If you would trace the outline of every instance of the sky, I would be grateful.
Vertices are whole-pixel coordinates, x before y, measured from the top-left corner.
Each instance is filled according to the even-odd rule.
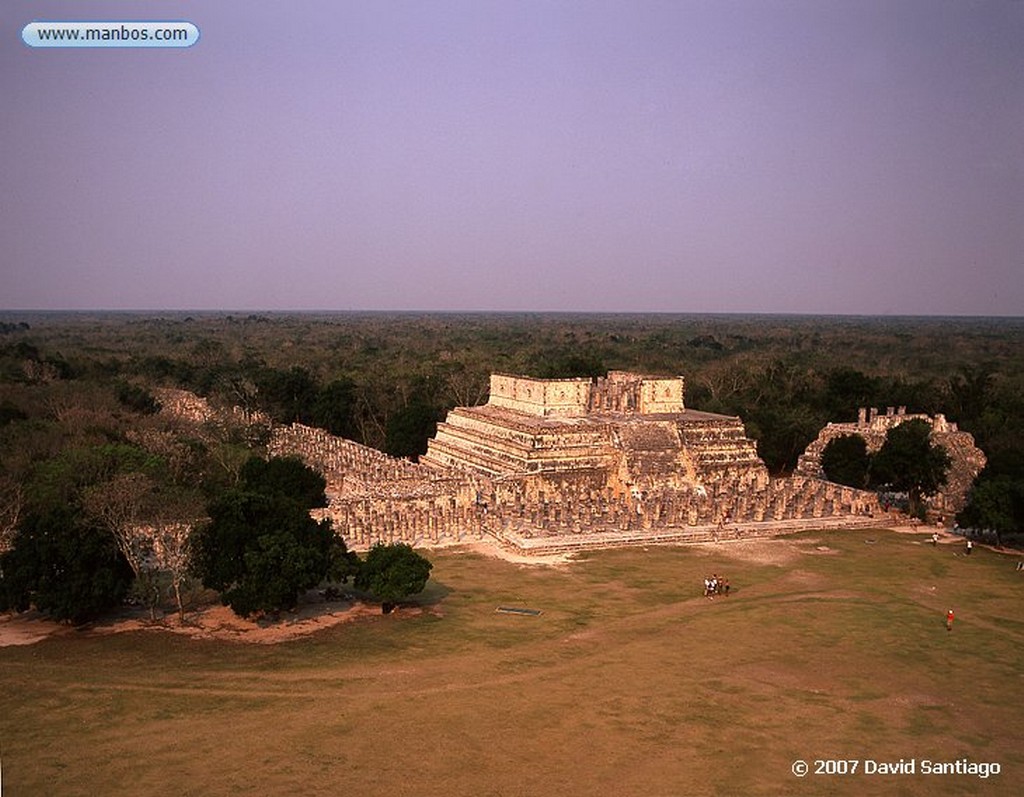
[[[1024,3],[1019,0],[589,0],[495,0],[124,2],[4,0],[0,16],[0,309],[535,311],[947,315],[1024,315]],[[26,46],[21,31],[32,20],[188,20],[202,37],[188,49],[45,49]]]

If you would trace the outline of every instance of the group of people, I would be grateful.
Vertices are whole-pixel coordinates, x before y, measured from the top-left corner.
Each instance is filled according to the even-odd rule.
[[[704,596],[712,600],[715,595],[723,595],[728,596],[730,591],[730,586],[728,578],[720,577],[716,574],[713,575],[704,579]]]
[[[972,540],[968,538],[965,542],[965,555],[971,555],[974,547],[974,544]],[[931,536],[930,541],[934,548],[938,544],[940,537],[938,532],[933,532]]]

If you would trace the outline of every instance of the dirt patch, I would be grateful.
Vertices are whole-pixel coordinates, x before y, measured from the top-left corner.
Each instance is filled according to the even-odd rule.
[[[355,601],[326,602],[311,593],[295,612],[284,612],[276,619],[248,619],[239,617],[228,607],[215,604],[188,611],[184,625],[172,613],[152,621],[142,610],[127,610],[119,616],[82,627],[75,627],[56,622],[35,611],[0,614],[0,647],[30,645],[57,635],[68,634],[103,636],[131,632],[161,632],[179,634],[195,639],[221,640],[249,644],[277,644],[308,636],[321,630],[369,616],[381,616],[380,604]],[[571,562],[573,555],[527,556],[519,555],[492,544],[478,543],[448,547],[453,552],[462,551],[479,554],[526,566],[560,566]],[[438,612],[436,608],[426,609],[415,607],[402,607],[395,612],[399,616],[413,616],[427,611]]]
[[[725,544],[703,544],[699,546],[707,551],[749,563],[771,565],[783,567],[796,561],[805,546],[819,541],[795,541],[782,538],[741,541],[731,541]]]
[[[493,543],[482,542],[480,543],[462,545],[457,549],[453,549],[457,552],[460,550],[474,553],[493,558],[497,558],[516,564],[538,566],[553,566],[569,564],[574,558],[573,554],[564,553],[544,555],[525,555],[515,553]]]
[[[30,645],[55,635],[71,633],[73,629],[69,626],[63,625],[50,620],[34,611],[17,614],[0,614],[0,647]]]
[[[301,605],[296,611],[283,613],[277,620],[262,619],[258,620],[238,617],[228,606],[212,605],[188,612],[183,625],[174,614],[153,620],[135,613],[76,628],[50,620],[36,612],[0,615],[0,647],[27,645],[58,635],[69,634],[103,636],[131,632],[162,632],[184,635],[194,639],[207,639],[252,644],[277,644],[307,636],[327,628],[368,616],[381,616],[379,604],[355,602],[322,602]],[[421,607],[403,607],[396,611],[399,616],[419,615],[424,611]]]
[[[828,585],[828,579],[819,574],[803,570],[796,569],[787,572],[782,580],[783,583],[794,589],[806,590],[813,589],[825,589]]]

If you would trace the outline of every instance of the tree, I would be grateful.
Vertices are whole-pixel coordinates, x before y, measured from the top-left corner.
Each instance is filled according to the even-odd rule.
[[[370,550],[355,579],[355,584],[358,589],[366,590],[382,600],[382,612],[389,613],[395,604],[412,595],[419,593],[425,588],[432,566],[430,562],[420,555],[408,544],[377,544]]]
[[[990,530],[996,534],[997,543],[1001,543],[1001,535],[1024,530],[1024,482],[1003,476],[988,478],[982,476],[976,482],[971,493],[969,503],[957,517],[958,523],[966,527]]]
[[[309,423],[312,419],[313,406],[317,396],[318,386],[314,377],[304,368],[294,365],[290,370],[284,371],[267,368],[257,373],[255,379],[261,408],[275,420],[284,423]]]
[[[137,591],[150,611],[150,618],[155,620],[155,611],[159,601],[158,566],[153,548],[153,537],[142,527],[141,520],[145,505],[153,492],[155,482],[143,473],[118,473],[107,481],[90,486],[84,490],[81,501],[83,509],[89,518],[110,532],[133,572]]]
[[[220,592],[225,603],[242,617],[258,612],[274,612],[295,607],[301,592],[315,586],[327,577],[333,561],[335,546],[344,544],[334,534],[329,520],[316,522],[301,504],[279,495],[264,495],[250,492],[228,491],[209,506],[210,522],[193,532],[192,544],[194,568],[204,585]]]
[[[951,463],[950,455],[941,446],[933,446],[930,441],[930,425],[922,419],[912,419],[890,429],[882,446],[872,459],[871,469],[872,481],[876,486],[907,493],[910,515],[920,517],[922,497],[935,493],[945,484]]]
[[[189,580],[191,571],[191,524],[186,522],[158,520],[154,528],[153,547],[158,560],[170,577],[180,623],[184,624],[185,619],[182,595],[182,586]]]
[[[126,383],[119,383],[116,388],[117,399],[123,405],[139,413],[149,415],[154,414],[160,410],[160,405],[156,398],[147,390],[139,386]]]
[[[313,404],[312,411],[312,419],[315,425],[326,430],[332,434],[350,439],[354,439],[358,432],[355,418],[357,401],[356,392],[356,384],[350,379],[342,378],[333,381],[320,389]]]
[[[16,405],[8,400],[0,401],[0,429],[14,422],[23,421],[28,419],[28,415]]]
[[[831,417],[838,417],[841,413],[851,411],[855,408],[872,406],[884,392],[880,380],[848,367],[840,367],[827,372],[825,388],[822,400]]]
[[[307,509],[327,506],[327,499],[325,494],[326,480],[321,474],[305,465],[296,457],[280,457],[267,460],[257,457],[251,457],[241,468],[239,478],[243,489],[265,495],[276,495],[291,498]]]
[[[552,353],[543,353],[539,358],[533,369],[539,378],[564,378],[587,377],[593,378],[605,376],[608,369],[598,353],[584,350],[574,350],[568,351],[563,350]]]
[[[821,457],[821,465],[827,479],[831,481],[864,490],[868,482],[870,461],[865,440],[860,435],[841,435],[830,440],[823,449]]]
[[[436,432],[439,412],[422,397],[414,396],[407,405],[391,414],[386,425],[385,452],[393,456],[416,459],[426,452],[428,441]]]
[[[132,570],[109,532],[92,524],[67,507],[56,507],[43,514],[28,513],[21,525],[12,550],[0,557],[0,605],[23,612],[32,606],[60,621],[69,621],[77,624],[87,621],[120,604],[128,593],[132,580]]]
[[[21,516],[24,500],[21,487],[17,480],[6,474],[0,474],[0,556],[12,547],[15,534]]]
[[[56,456],[37,465],[33,470],[26,486],[26,503],[29,508],[38,512],[43,512],[52,507],[70,504],[77,505],[87,488],[110,479],[118,473],[136,472],[150,474],[159,474],[165,465],[159,457],[132,445],[116,443],[76,448],[66,448]]]

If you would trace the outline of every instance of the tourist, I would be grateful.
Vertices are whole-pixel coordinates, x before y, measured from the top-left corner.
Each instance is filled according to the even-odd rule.
[[[931,536],[931,542],[934,548],[937,545],[939,539],[939,535],[938,532],[934,532]]]
[[[705,596],[712,600],[717,590],[717,575],[712,575],[711,577],[705,579]]]
[[[973,541],[969,539],[966,542],[966,555],[971,555],[973,548]]]
[[[951,609],[949,609],[946,616],[946,623],[947,631],[951,631],[953,626],[954,618],[954,611]]]

